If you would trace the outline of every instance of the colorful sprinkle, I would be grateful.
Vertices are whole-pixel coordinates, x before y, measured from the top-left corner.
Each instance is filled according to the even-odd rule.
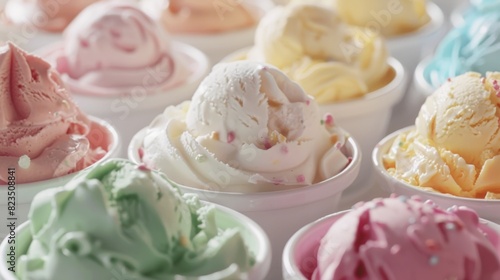
[[[19,167],[23,169],[28,169],[30,167],[31,161],[30,157],[27,155],[23,155],[19,158],[18,163]]]
[[[431,250],[439,250],[439,246],[437,242],[435,240],[431,239],[427,239],[426,241],[425,239],[425,243],[426,247],[430,249]]]
[[[227,136],[227,143],[230,143],[234,141],[235,137],[234,131],[233,133],[232,131],[228,133]]]
[[[309,106],[310,104],[310,100],[306,100],[306,105]]]
[[[335,146],[336,149],[341,149],[342,147],[342,145],[339,141]]]
[[[67,107],[69,110],[70,106],[67,100],[62,100],[63,105]]]
[[[448,78],[447,81],[450,82],[452,81],[451,78]]]
[[[445,224],[445,226],[446,230],[447,230],[451,231],[456,230],[457,227],[456,226],[454,223],[449,222]]]
[[[218,141],[220,139],[219,134],[218,132],[213,131],[211,134],[211,138]]]
[[[150,168],[146,166],[147,165],[143,163],[137,166],[138,171],[139,170],[144,171],[151,171],[151,170]]]
[[[338,136],[334,134],[335,135],[331,135],[330,138],[331,143],[337,143],[338,141]]]
[[[298,183],[302,183],[305,182],[305,176],[303,175],[298,175],[296,179]]]
[[[144,150],[142,147],[138,149],[138,154],[140,159],[142,160],[142,159],[144,155]]]
[[[326,115],[325,113],[324,121],[327,126],[333,126],[334,124],[334,119],[332,115],[328,113]]]
[[[408,201],[408,197],[403,195],[402,195],[398,197],[398,201],[399,200],[402,202],[404,202]]]
[[[275,160],[271,163],[274,165],[277,165],[281,162],[279,160]]]
[[[429,260],[429,264],[432,266],[434,266],[438,264],[439,262],[439,257],[435,255],[434,255],[430,257]]]
[[[400,245],[396,245],[398,244],[394,245],[390,248],[390,253],[394,255],[398,253],[401,249]]]
[[[484,85],[485,81],[485,77],[482,77],[481,79],[481,83],[483,83]]]

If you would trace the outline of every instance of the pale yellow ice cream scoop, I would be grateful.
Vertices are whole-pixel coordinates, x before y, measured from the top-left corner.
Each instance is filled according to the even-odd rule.
[[[293,80],[300,84],[308,94],[313,95],[318,103],[327,103],[361,96],[373,90],[385,85],[388,71],[387,56],[387,49],[382,37],[369,32],[362,28],[350,26],[341,20],[331,7],[305,1],[305,3],[294,2],[286,6],[274,7],[261,21],[256,31],[254,47],[249,51],[247,58],[271,64],[279,68]]]
[[[374,32],[382,34],[388,37],[409,33],[418,29],[427,23],[430,19],[426,9],[426,0],[333,0],[335,8],[343,20],[350,24],[367,28]]]
[[[432,188],[440,192],[467,197],[488,198],[500,194],[500,180],[498,174],[500,168],[500,72],[488,73],[484,78],[478,73],[471,72],[450,79],[428,98],[422,107],[416,120],[416,128],[398,136],[384,160],[387,170],[395,177],[417,186]]]

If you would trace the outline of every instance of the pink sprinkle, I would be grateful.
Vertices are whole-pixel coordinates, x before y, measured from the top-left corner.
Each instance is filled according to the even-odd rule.
[[[352,162],[353,158],[349,156],[347,159],[348,160],[348,164],[350,164]]]
[[[498,81],[497,80],[493,80],[493,85],[498,85]]]
[[[334,119],[332,115],[328,113],[325,116],[325,121],[326,125],[331,126],[333,126],[334,123]]]
[[[140,159],[142,160],[142,159],[144,155],[144,151],[142,147],[138,149],[138,154]]]
[[[451,82],[451,78],[448,78],[447,81],[450,82]]]
[[[267,150],[271,148],[272,146],[268,139],[266,139],[264,143],[264,148]]]
[[[335,146],[336,149],[341,149],[342,145],[339,141]]]
[[[143,162],[142,164],[138,165],[138,166],[137,168],[142,171],[151,171],[151,169],[147,167]]]
[[[227,136],[227,142],[230,143],[234,141],[235,137],[235,136],[234,132],[229,132]]]
[[[284,145],[281,146],[281,149],[280,149],[283,154],[287,154],[288,152],[288,146],[284,144]]]
[[[306,100],[306,105],[310,106],[308,105],[310,105],[310,100]]]
[[[302,183],[305,182],[305,176],[303,175],[298,175],[296,179],[298,183]]]

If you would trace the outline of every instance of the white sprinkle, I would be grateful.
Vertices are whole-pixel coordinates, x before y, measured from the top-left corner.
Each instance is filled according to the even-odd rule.
[[[20,157],[18,163],[19,167],[23,168],[24,169],[28,169],[30,167],[31,161],[29,157],[30,156],[24,155]]]

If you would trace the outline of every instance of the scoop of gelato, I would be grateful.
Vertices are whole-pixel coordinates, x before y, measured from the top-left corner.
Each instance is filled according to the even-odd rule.
[[[0,48],[0,84],[0,184],[6,184],[8,176],[7,171],[9,167],[18,167],[20,158],[28,159],[27,165],[21,164],[23,168],[17,168],[17,183],[25,183],[39,181],[61,176],[83,169],[103,157],[106,153],[110,141],[107,131],[99,125],[90,121],[72,101],[57,72],[45,61],[38,57],[25,52],[14,45],[10,43]]]
[[[324,280],[340,279],[384,279],[388,280],[411,279],[427,279],[431,280],[452,279],[468,279],[472,280],[495,279],[500,278],[500,258],[498,249],[491,240],[498,240],[498,234],[481,223],[476,213],[472,210],[465,207],[450,208],[446,212],[430,202],[423,202],[417,198],[407,198],[403,196],[372,200],[366,203],[360,203],[334,223],[322,239],[318,253],[318,266],[312,278]]]
[[[215,206],[200,202],[195,195],[182,195],[178,188],[160,174],[122,159],[113,159],[97,165],[87,172],[81,174],[62,187],[47,190],[40,193],[33,200],[29,215],[32,240],[26,253],[19,258],[19,267],[16,272],[20,279],[119,279],[165,280],[182,279],[237,279],[253,265],[253,257],[245,245],[242,234],[237,228],[221,229],[215,220]]]
[[[260,22],[255,35],[255,45],[249,52],[247,58],[271,64],[277,67],[302,86],[307,93],[313,95],[319,103],[324,103],[358,97],[385,85],[389,67],[387,62],[388,54],[383,38],[362,28],[350,26],[343,22],[336,12],[327,6],[308,2],[304,3],[294,2],[286,6],[279,6],[270,11]]]
[[[444,84],[429,97],[423,105],[416,120],[416,128],[400,135],[396,138],[389,152],[384,158],[384,163],[388,171],[395,177],[416,186],[432,188],[440,192],[461,196],[483,198],[489,193],[500,194],[500,188],[497,172],[500,167],[500,72],[488,73],[484,78],[478,73],[471,72],[451,79]]]
[[[317,103],[295,83],[291,81],[279,69],[259,63],[247,61],[218,64],[201,84],[193,96],[192,101],[168,108],[149,125],[143,143],[143,161],[152,168],[156,168],[164,172],[174,181],[187,186],[233,192],[250,192],[269,191],[310,185],[329,178],[342,171],[349,161],[343,150],[347,137],[345,133],[335,125],[333,118],[329,114],[322,120]]]

